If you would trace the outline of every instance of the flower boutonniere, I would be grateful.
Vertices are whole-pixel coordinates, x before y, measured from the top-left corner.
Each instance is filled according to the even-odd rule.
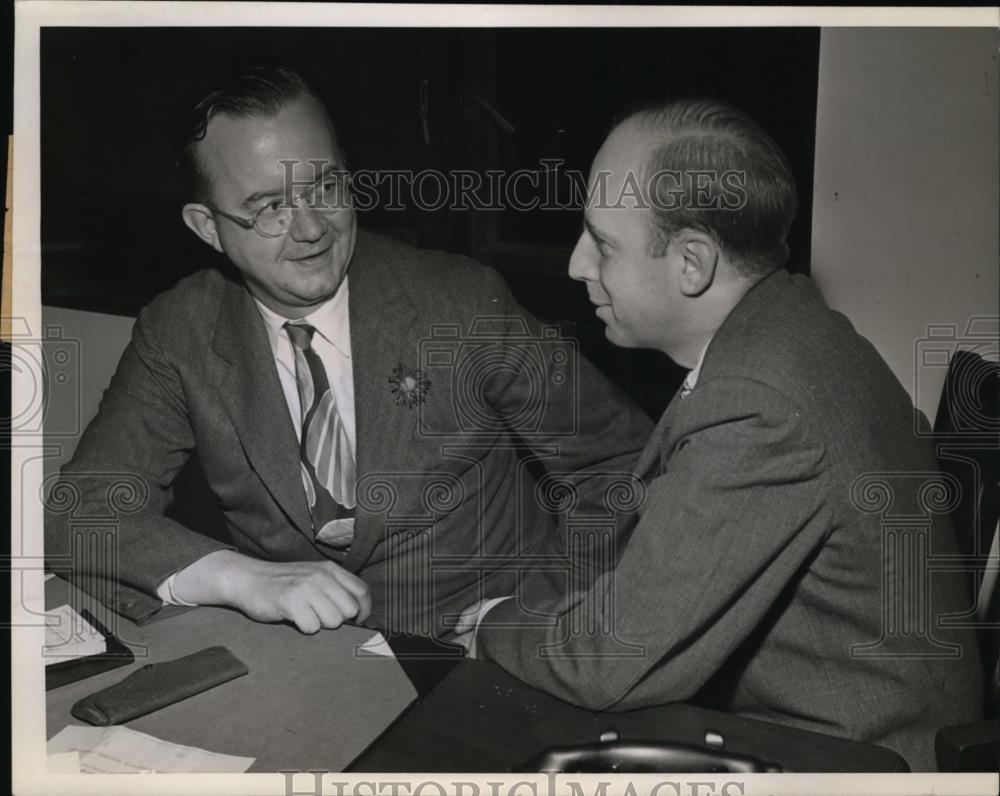
[[[411,368],[400,362],[393,370],[389,380],[391,391],[395,398],[396,406],[404,405],[409,409],[424,402],[431,383],[422,370]]]

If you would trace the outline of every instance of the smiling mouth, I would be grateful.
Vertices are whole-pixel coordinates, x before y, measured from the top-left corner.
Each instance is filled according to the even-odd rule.
[[[308,263],[313,262],[326,255],[332,247],[328,247],[320,251],[306,256],[287,258],[293,262],[303,262]]]

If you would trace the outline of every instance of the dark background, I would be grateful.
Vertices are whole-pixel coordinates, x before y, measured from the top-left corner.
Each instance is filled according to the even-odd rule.
[[[791,236],[792,270],[808,273],[819,38],[819,29],[464,29],[46,28],[41,35],[42,304],[129,315],[186,274],[217,262],[215,253],[184,228],[179,212],[184,200],[174,168],[173,139],[175,109],[207,68],[231,58],[263,54],[290,59],[326,74],[335,120],[352,169],[476,169],[539,169],[541,159],[556,159],[584,175],[612,123],[642,104],[693,95],[723,98],[746,110],[773,135],[791,160],[800,195],[799,218]],[[564,273],[582,222],[582,208],[531,212],[424,210],[411,206],[397,212],[381,209],[358,214],[361,225],[416,244],[470,255],[501,270],[521,303],[544,320],[556,322],[580,340],[584,353],[655,416],[664,408],[684,374],[658,352],[620,350],[609,344],[582,287]]]

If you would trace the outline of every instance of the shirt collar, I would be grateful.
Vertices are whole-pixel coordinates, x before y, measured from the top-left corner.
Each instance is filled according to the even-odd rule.
[[[350,338],[348,290],[348,277],[346,276],[334,295],[311,313],[295,320],[308,323],[345,357],[350,358]],[[289,319],[279,315],[254,298],[256,304],[265,322],[273,355],[277,358],[279,350],[279,341],[283,335],[287,338],[287,332],[282,328]]]
[[[689,392],[694,389],[697,383],[710,340],[703,348],[693,369],[690,370],[684,380],[682,388],[685,393]]]

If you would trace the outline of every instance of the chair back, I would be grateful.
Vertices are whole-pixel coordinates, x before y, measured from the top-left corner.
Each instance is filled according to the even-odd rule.
[[[977,352],[958,350],[952,356],[934,426],[937,459],[941,470],[954,476],[962,486],[962,496],[952,516],[961,550],[971,576],[970,586],[976,606],[975,622],[980,631],[983,663],[988,685],[986,716],[997,716],[998,688],[1000,684],[1000,607],[997,584],[1000,567],[1000,406],[1000,362],[987,359]]]

